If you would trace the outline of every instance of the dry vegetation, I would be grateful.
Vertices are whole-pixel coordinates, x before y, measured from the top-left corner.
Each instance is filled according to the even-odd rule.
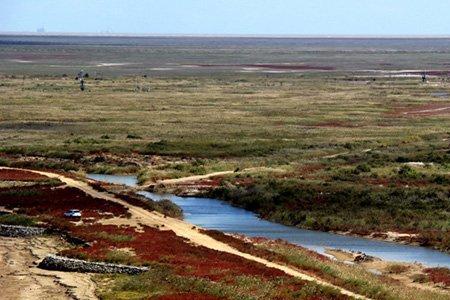
[[[2,118],[0,135],[1,163],[5,165],[27,166],[69,170],[83,168],[89,171],[105,173],[139,173],[140,183],[227,170],[240,170],[257,167],[269,167],[282,172],[253,171],[225,177],[205,184],[217,188],[210,194],[259,213],[266,218],[291,225],[320,230],[348,231],[364,235],[376,232],[396,231],[419,234],[417,239],[408,241],[445,250],[449,249],[449,201],[450,163],[448,122],[450,110],[428,110],[432,107],[450,106],[447,94],[449,83],[437,77],[422,85],[416,78],[353,78],[332,74],[247,76],[229,75],[203,76],[118,78],[106,80],[89,80],[87,92],[79,92],[75,83],[67,78],[2,78]],[[150,86],[151,90],[143,92],[135,87],[143,85]],[[425,115],[416,113],[427,109]]]
[[[201,71],[178,74],[145,76],[136,61],[150,68],[159,60],[157,48],[133,47],[91,47],[91,68],[101,69],[100,59],[130,63],[120,67],[119,74],[109,67],[87,80],[87,91],[81,92],[71,76],[58,76],[76,69],[70,64],[83,64],[85,48],[50,46],[43,47],[5,46],[0,49],[1,68],[0,85],[0,165],[70,171],[138,174],[141,183],[221,171],[237,171],[233,174],[196,182],[206,187],[204,193],[259,213],[262,217],[298,227],[329,231],[345,231],[363,235],[374,233],[380,238],[388,231],[417,234],[416,238],[403,240],[448,251],[450,247],[450,173],[450,102],[448,78],[432,77],[424,85],[418,78],[376,77],[339,71],[365,68],[368,59],[372,67],[380,61],[396,63],[391,68],[411,68],[411,64],[420,60],[428,67],[438,69],[445,53],[429,53],[420,56],[416,53],[370,53],[322,55],[311,52],[302,53],[305,62],[330,71],[321,73],[261,74],[239,74],[236,70],[253,62],[246,61],[252,52],[257,60],[265,61],[273,49],[241,50],[232,71],[214,71],[209,64],[230,64],[230,52],[204,50],[205,59],[196,62]],[[151,265],[155,272],[138,276],[98,276],[100,296],[105,299],[298,299],[340,299],[334,290],[296,280],[232,257],[223,257],[204,249],[194,247],[170,233],[148,228],[139,233],[117,226],[86,223],[76,228],[58,217],[76,201],[85,208],[85,215],[93,220],[106,218],[99,211],[112,213],[115,217],[126,216],[127,212],[123,207],[89,198],[70,188],[53,189],[58,183],[29,175],[0,172],[0,179],[6,183],[0,187],[0,205],[21,208],[20,212],[31,216],[2,217],[2,222],[13,224],[35,224],[40,221],[70,230],[95,244],[87,249],[77,248],[66,250],[66,254],[89,259]],[[244,245],[226,237],[220,237],[236,247],[305,270],[335,284],[376,299],[427,299],[446,299],[448,295],[407,287],[385,275],[378,277],[359,267],[351,267],[316,256],[305,250],[281,244],[262,243],[255,246]],[[410,279],[418,283],[448,285],[448,269],[431,269]],[[192,52],[173,48],[162,61],[167,62]],[[400,274],[406,272],[403,266],[391,266],[387,273]],[[164,247],[162,238],[178,245],[177,252],[171,247]],[[298,57],[295,50],[278,59]],[[13,59],[31,60],[29,64],[19,63]],[[149,239],[155,249],[148,251]]]

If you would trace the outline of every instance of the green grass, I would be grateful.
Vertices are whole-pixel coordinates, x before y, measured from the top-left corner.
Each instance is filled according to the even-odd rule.
[[[24,215],[16,214],[6,214],[8,215],[4,215],[0,216],[0,224],[14,225],[27,226],[34,226],[36,225],[36,221],[32,218]]]
[[[121,250],[111,250],[106,253],[105,261],[111,263],[123,264],[130,265],[136,265],[136,261],[135,256],[127,251]]]
[[[37,189],[24,189],[16,188],[12,188],[4,191],[0,191],[0,196],[2,195],[11,197],[30,196],[38,196],[41,192]]]
[[[372,299],[387,300],[392,300],[396,299],[401,300],[426,299],[447,299],[447,295],[442,293],[417,289],[393,282],[386,277],[375,275],[369,272],[361,266],[356,265],[350,266],[336,261],[326,260],[325,261],[314,256],[308,251],[295,246],[269,242],[258,244],[261,249],[269,250],[284,257],[291,265],[310,272],[328,281],[352,291],[368,297]],[[402,265],[391,265],[389,270],[396,274],[406,271],[406,267]]]
[[[180,293],[194,293],[214,296],[225,299],[239,300],[248,299],[277,299],[308,299],[313,296],[322,296],[322,299],[336,299],[339,294],[336,290],[313,283],[303,283],[296,279],[285,279],[263,280],[260,278],[248,276],[238,276],[217,282],[212,281],[200,278],[175,275],[171,269],[163,265],[155,265],[150,266],[151,271],[145,273],[141,275],[132,276],[126,275],[104,276],[96,276],[95,280],[99,285],[99,295],[101,299],[109,300],[124,299],[148,299],[163,295],[170,295]],[[284,288],[282,287],[298,285],[296,289]]]
[[[233,177],[228,181],[224,195],[216,195],[277,221],[306,228],[345,230],[349,214],[355,217],[349,226],[366,230],[410,230],[437,238],[423,243],[448,250],[448,183],[450,179],[450,154],[447,147],[450,134],[443,124],[448,123],[449,114],[426,116],[408,116],[401,113],[428,104],[444,105],[450,101],[434,97],[432,93],[450,88],[449,82],[431,78],[427,85],[414,78],[380,78],[375,81],[355,77],[351,78],[337,74],[279,75],[267,78],[260,75],[216,74],[212,76],[149,77],[139,78],[139,82],[153,87],[150,92],[135,92],[136,78],[122,77],[90,82],[89,92],[81,93],[72,81],[48,77],[39,80],[6,78],[0,88],[4,120],[0,126],[0,151],[8,155],[8,164],[15,166],[87,171],[101,173],[138,173],[140,182],[263,166],[285,170],[284,174],[265,172],[251,172],[245,175],[254,183],[246,187],[236,186]],[[313,210],[294,202],[302,202],[301,195],[314,205],[325,197],[326,212],[320,212],[321,207],[315,206]],[[17,161],[19,156],[44,156],[47,160]],[[425,162],[425,166],[408,166],[407,162]],[[150,162],[152,155],[163,157]],[[414,198],[415,194],[423,196],[423,200]],[[430,235],[427,230],[436,231]]]
[[[95,235],[99,238],[104,239],[105,239],[110,241],[119,243],[122,242],[128,242],[132,240],[133,240],[133,236],[128,235],[112,234],[105,232],[100,232]]]

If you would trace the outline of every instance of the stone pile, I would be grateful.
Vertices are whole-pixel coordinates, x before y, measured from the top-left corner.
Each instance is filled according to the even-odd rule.
[[[78,272],[87,273],[114,273],[135,275],[149,270],[149,268],[107,263],[97,262],[92,262],[76,259],[69,258],[53,255],[48,255],[39,263],[38,267],[44,269],[48,270],[61,271]]]
[[[43,228],[35,227],[22,226],[12,225],[8,225],[0,224],[0,236],[13,237],[23,237],[41,235],[45,233],[47,229]]]

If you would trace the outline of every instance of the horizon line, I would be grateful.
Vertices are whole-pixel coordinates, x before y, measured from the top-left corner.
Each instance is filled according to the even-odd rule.
[[[45,32],[11,31],[0,31],[0,35],[13,36],[55,36],[104,37],[181,37],[204,38],[209,38],[213,37],[220,38],[286,38],[326,38],[331,39],[338,38],[343,39],[347,38],[386,39],[406,39],[410,38],[419,39],[446,39],[450,38],[450,35],[379,35],[375,34],[371,35],[351,35],[329,34],[316,34],[312,35],[302,34],[297,35],[287,34],[196,34],[176,33],[172,34],[168,33],[132,33],[88,32]]]

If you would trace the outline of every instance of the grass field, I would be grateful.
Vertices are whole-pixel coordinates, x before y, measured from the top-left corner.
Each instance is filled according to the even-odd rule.
[[[0,148],[4,156],[2,163],[7,164],[10,155],[40,156],[49,157],[59,162],[47,165],[41,160],[37,166],[77,170],[83,160],[85,169],[103,172],[140,172],[140,180],[178,177],[217,171],[262,167],[273,167],[282,172],[257,171],[223,178],[213,195],[259,213],[264,217],[290,225],[323,230],[354,231],[358,233],[392,230],[424,233],[419,243],[449,250],[449,189],[450,176],[449,129],[450,103],[447,93],[450,83],[440,78],[432,78],[425,84],[417,78],[367,78],[320,74],[297,75],[279,75],[270,77],[254,75],[189,76],[164,78],[124,77],[105,80],[87,80],[88,91],[80,92],[74,80],[63,78],[1,78],[1,99]],[[140,164],[123,159],[109,162],[103,158],[84,161],[86,157],[99,156],[105,153],[115,154],[123,158],[136,157]],[[149,163],[149,155],[164,156],[160,161]]]
[[[412,234],[402,240],[450,252],[450,84],[447,70],[450,39],[422,40],[333,40],[183,38],[125,39],[19,37],[0,37],[0,165],[82,172],[138,174],[140,183],[225,171],[236,171],[232,174],[199,181],[208,187],[202,195],[219,198],[257,213],[264,218],[297,227],[383,237],[389,231]],[[12,224],[34,224],[41,221],[75,231],[86,240],[96,242],[93,247],[68,249],[64,254],[89,259],[151,266],[153,272],[137,276],[97,276],[98,292],[102,299],[345,299],[334,290],[275,274],[270,275],[268,269],[185,243],[172,233],[149,228],[139,234],[122,227],[101,225],[72,226],[58,217],[75,203],[85,205],[85,215],[102,219],[99,209],[126,216],[125,208],[87,198],[74,189],[54,189],[60,183],[5,171],[1,177],[2,202],[33,218],[20,215],[3,217],[0,222]],[[327,281],[374,299],[447,299],[447,293],[433,284],[448,287],[448,269],[433,268],[407,277],[407,286],[387,273],[405,273],[404,266],[394,266],[385,274],[377,276],[358,266],[354,267],[326,259],[301,248],[267,241],[252,244],[216,233],[209,233],[238,249],[306,271]],[[145,204],[129,195],[121,195],[129,203],[178,217],[182,213],[168,202]],[[89,74],[86,91],[81,92],[73,77],[83,67]],[[423,84],[420,79],[420,69],[436,75]],[[53,206],[54,198],[63,199]],[[414,284],[423,284],[419,291]]]
[[[263,217],[294,226],[323,230],[350,231],[361,234],[391,230],[422,234],[415,242],[445,250],[450,248],[449,198],[450,166],[449,140],[450,97],[447,59],[450,39],[284,39],[244,38],[32,37],[0,36],[0,136],[1,164],[104,173],[137,173],[141,183],[228,170],[252,170],[218,178],[208,184],[216,188],[210,194],[259,213]],[[81,93],[73,77],[82,67],[89,73],[86,91]],[[435,76],[422,83],[419,76],[422,69]]]

